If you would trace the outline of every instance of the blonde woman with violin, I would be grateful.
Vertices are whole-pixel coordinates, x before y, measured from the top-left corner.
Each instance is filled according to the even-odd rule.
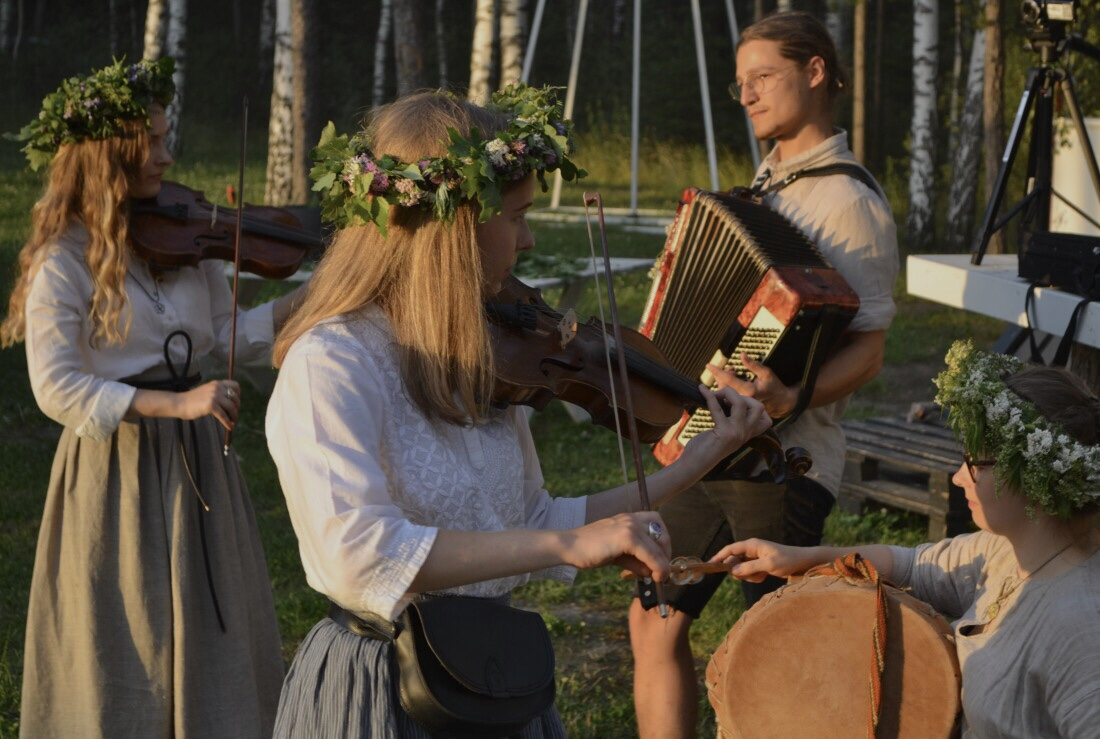
[[[20,132],[32,169],[49,164],[45,191],[33,209],[33,233],[19,255],[20,271],[0,333],[3,347],[25,340],[32,391],[43,412],[64,426],[47,493],[30,594],[22,693],[21,734],[27,737],[259,737],[271,734],[283,666],[272,595],[254,514],[235,454],[223,454],[224,432],[236,424],[241,402],[241,386],[230,380],[202,381],[195,366],[206,354],[227,360],[233,304],[220,261],[161,271],[135,254],[127,234],[130,199],[155,197],[171,158],[165,146],[166,108],[174,94],[172,59],[134,64],[119,62],[86,76],[70,78],[45,99],[40,116]],[[295,298],[290,296],[237,315],[236,360],[263,358]]]
[[[332,600],[332,608],[303,641],[283,687],[276,737],[427,737],[440,725],[419,723],[416,704],[399,684],[413,677],[399,646],[414,624],[404,619],[431,606],[491,611],[510,623],[493,604],[506,605],[512,590],[532,577],[572,581],[576,569],[618,564],[661,579],[668,576],[668,542],[657,513],[641,512],[634,483],[582,498],[552,498],[546,489],[523,409],[494,402],[494,352],[484,305],[511,272],[519,253],[535,246],[526,218],[542,175],[558,169],[569,180],[578,174],[570,155],[570,131],[551,90],[519,87],[497,93],[489,109],[435,91],[412,95],[377,111],[366,131],[349,139],[327,128],[315,153],[314,177],[323,193],[323,214],[340,228],[316,271],[305,302],[276,340],[275,358],[281,370],[268,408],[267,429],[309,584]],[[723,397],[732,408],[715,429],[694,439],[679,462],[648,478],[654,504],[683,489],[770,424],[760,404],[729,391],[704,392],[713,412]],[[446,726],[473,735],[563,736],[563,727],[552,703],[552,682],[549,702],[506,727]],[[486,632],[480,622],[449,620],[442,638],[459,640],[473,664],[483,658],[479,644],[490,650],[508,632]],[[503,655],[493,674],[526,670]],[[505,710],[488,707],[472,718],[488,722]]]
[[[1023,366],[1015,357],[983,353],[968,342],[956,342],[947,355],[947,369],[935,380],[939,390],[936,400],[944,408],[965,454],[952,480],[965,492],[978,532],[912,548],[878,545],[851,548],[786,546],[756,539],[737,542],[719,551],[712,560],[730,563],[735,578],[758,581],[769,575],[786,578],[855,551],[872,563],[880,575],[929,603],[951,620],[962,673],[963,737],[1096,737],[1100,729],[1100,401],[1078,377],[1061,368]]]

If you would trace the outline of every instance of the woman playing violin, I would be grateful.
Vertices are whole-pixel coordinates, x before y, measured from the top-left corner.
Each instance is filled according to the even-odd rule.
[[[576,570],[616,563],[663,580],[668,574],[668,542],[656,513],[640,511],[634,483],[578,499],[553,498],[546,492],[530,430],[522,409],[493,407],[494,357],[484,306],[514,267],[518,253],[535,246],[525,217],[544,173],[558,169],[570,180],[577,172],[569,156],[569,128],[551,91],[519,87],[499,92],[488,110],[435,91],[406,97],[378,111],[364,134],[348,139],[327,128],[314,155],[325,215],[341,227],[318,267],[304,302],[276,340],[275,357],[281,368],[266,418],[269,447],[276,461],[309,584],[333,601],[333,610],[305,638],[285,681],[276,728],[277,737],[429,736],[400,706],[392,643],[359,635],[357,621],[392,623],[413,600],[456,595],[502,600],[532,576],[570,581]],[[693,440],[680,460],[648,479],[654,504],[689,486],[724,457],[770,426],[761,404],[727,390],[705,395],[720,424]],[[520,732],[524,737],[563,736],[561,721],[552,707]],[[719,396],[731,404],[729,417],[717,412]]]
[[[162,272],[133,253],[128,236],[129,200],[156,196],[171,158],[165,146],[166,106],[174,95],[172,59],[128,65],[120,62],[85,77],[74,77],[45,99],[41,115],[21,132],[32,168],[49,165],[45,191],[33,209],[33,233],[20,254],[20,271],[0,333],[4,347],[25,340],[32,389],[43,412],[64,426],[47,493],[30,594],[21,713],[22,736],[136,736],[257,737],[270,735],[283,668],[273,600],[252,507],[235,454],[223,454],[222,428],[233,428],[241,405],[241,386],[230,380],[201,381],[195,366],[207,354],[226,360],[234,306],[220,261]],[[237,360],[264,357],[294,299],[291,295],[238,315]]]

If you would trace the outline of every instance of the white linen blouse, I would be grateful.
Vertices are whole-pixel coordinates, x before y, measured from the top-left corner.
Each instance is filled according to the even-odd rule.
[[[125,344],[91,346],[89,314],[94,285],[83,254],[89,236],[81,224],[73,224],[57,242],[43,250],[29,292],[26,307],[26,348],[31,387],[39,407],[48,417],[74,430],[77,435],[102,442],[114,433],[130,406],[136,388],[118,381],[161,368],[158,379],[167,379],[164,341],[173,331],[185,330],[192,341],[192,366],[185,369],[186,343],[177,338],[169,344],[169,358],[185,374],[195,373],[195,363],[207,354],[227,361],[233,297],[220,260],[205,260],[197,267],[184,267],[162,273],[157,281],[142,260],[133,257],[124,285],[127,301],[121,316],[122,326],[131,321]],[[270,351],[274,333],[271,303],[248,310],[238,310],[235,360],[245,363],[261,359]],[[156,309],[156,302],[163,306],[163,314]]]
[[[385,314],[373,305],[359,311],[318,324],[293,343],[283,363],[267,410],[266,433],[299,544],[302,561],[309,585],[346,609],[393,620],[413,598],[409,588],[428,555],[439,529],[489,532],[525,528],[563,531],[584,524],[586,499],[552,498],[543,487],[542,473],[525,415],[516,407],[495,413],[484,424],[462,427],[426,418],[404,392],[395,340]],[[452,593],[482,597],[504,596],[531,576],[519,575],[448,589]],[[560,566],[533,575],[571,582],[575,568]]]

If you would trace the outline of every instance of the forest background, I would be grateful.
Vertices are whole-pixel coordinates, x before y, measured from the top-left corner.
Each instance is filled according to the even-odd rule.
[[[285,140],[315,142],[317,133],[274,130],[300,119],[315,130],[331,119],[341,131],[355,130],[371,105],[393,99],[407,83],[464,91],[473,82],[496,88],[517,56],[499,45],[503,16],[519,9],[520,58],[537,3],[514,0],[0,0],[0,132],[15,132],[36,114],[42,98],[64,77],[104,66],[113,57],[139,58],[144,53],[149,5],[164,7],[156,47],[181,57],[186,75],[172,176],[224,204],[226,184],[236,182],[243,98],[249,99],[245,200],[304,203],[309,196],[274,187],[280,159],[289,157],[300,175],[305,166],[301,142],[288,155]],[[910,401],[929,399],[931,378],[950,340],[969,334],[988,345],[1000,333],[1000,324],[905,296],[904,257],[911,252],[966,251],[988,197],[984,187],[1004,148],[1004,137],[1038,53],[1025,46],[1036,27],[1021,21],[1018,3],[989,0],[698,0],[722,188],[747,183],[753,170],[742,109],[727,96],[734,57],[726,8],[733,6],[742,28],[763,13],[785,7],[813,12],[828,23],[848,67],[862,58],[864,94],[842,97],[836,123],[854,133],[862,128],[863,159],[886,188],[901,236],[903,269],[896,292],[900,312],[889,334],[883,376],[860,391],[849,413],[862,416],[905,411]],[[38,522],[58,427],[39,413],[29,392],[21,346],[0,353],[0,556],[0,738],[17,735],[23,628]],[[613,737],[634,734],[624,613],[629,594],[611,571],[582,574],[574,589],[529,585],[519,602],[539,609],[550,625],[559,657],[559,704],[572,736]],[[681,189],[709,183],[690,0],[642,0],[640,207],[671,215]],[[580,190],[600,191],[610,206],[626,206],[629,195],[631,36],[635,3],[628,0],[589,1],[574,114],[581,163],[592,173],[582,186],[566,188],[562,205],[580,205]],[[324,600],[306,587],[278,482],[262,436],[264,398],[252,395],[235,438],[263,532],[288,660],[303,635],[324,610]],[[614,484],[618,463],[611,433],[574,424],[558,406],[532,421],[549,490],[571,496]],[[6,298],[42,177],[27,172],[17,143],[0,141],[0,284]],[[534,84],[566,85],[582,0],[548,0],[528,81]],[[826,536],[835,543],[878,540],[912,544],[922,539],[924,522],[894,512],[872,509],[861,518],[833,513]],[[737,588],[724,587],[692,637],[700,668],[743,608]],[[588,249],[583,229],[535,222],[540,254],[574,258]],[[1078,96],[1086,113],[1099,113],[1097,62],[1071,53],[1061,61],[1076,75]],[[610,241],[615,256],[654,256],[664,239],[619,229]],[[644,273],[617,280],[627,323],[637,319],[648,285]],[[286,73],[309,82],[308,115],[287,118]],[[1095,0],[1083,0],[1070,30],[1096,42]],[[296,29],[291,21],[309,21],[313,52],[304,68],[297,65]],[[699,734],[714,735],[713,717],[703,696]],[[1021,195],[1022,160],[1011,181],[1011,198]],[[280,68],[279,43],[291,68]],[[978,39],[1004,52],[987,54]]]

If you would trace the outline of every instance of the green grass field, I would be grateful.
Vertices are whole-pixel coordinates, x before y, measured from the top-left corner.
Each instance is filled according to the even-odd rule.
[[[0,479],[3,483],[0,498],[0,738],[18,735],[24,621],[42,503],[59,428],[39,413],[29,388],[22,346],[0,352]],[[571,736],[605,738],[635,735],[626,617],[631,591],[612,569],[582,573],[572,588],[546,583],[530,584],[519,593],[520,603],[540,610],[551,628],[558,654],[559,707]],[[286,659],[290,661],[300,640],[326,609],[325,600],[305,586],[295,540],[263,434],[264,393],[246,386],[243,414],[234,438],[258,516],[275,594]],[[906,394],[931,399],[930,380],[951,340],[968,335],[988,344],[1001,330],[997,323],[909,298],[898,288],[899,313],[888,339],[886,371],[857,394],[850,413],[865,416],[903,411]],[[550,492],[571,497],[621,483],[616,437],[609,431],[575,423],[556,402],[531,421]],[[6,302],[16,253],[27,235],[29,211],[40,189],[40,178],[25,172],[13,146],[0,148],[0,274]],[[682,187],[708,181],[702,149],[653,149],[664,152],[647,161],[640,197],[642,207],[671,210]],[[828,538],[835,543],[878,541],[911,544],[921,540],[925,522],[895,512],[873,510],[860,517],[835,513],[828,523]],[[629,173],[613,147],[592,145],[585,165],[593,174],[579,187],[566,188],[563,204],[580,203],[580,190],[603,192],[607,206],[627,205]],[[232,166],[210,163],[231,161],[232,153],[202,148],[200,135],[191,137],[190,161],[177,165],[171,176],[223,203],[224,184],[237,180]],[[723,587],[694,631],[693,646],[700,669],[744,608],[737,587]],[[586,255],[589,247],[585,227],[535,224],[540,254],[571,256]],[[638,272],[616,279],[622,321],[629,325],[639,318],[648,288],[648,276]],[[652,257],[659,252],[664,238],[612,229],[609,239],[614,256]],[[721,162],[723,182],[747,181],[749,164],[726,155]],[[261,192],[263,162],[249,163],[247,192]],[[714,735],[713,717],[703,695],[699,735]],[[594,306],[591,290],[579,307],[582,316]],[[263,294],[276,294],[282,286],[272,285]]]

